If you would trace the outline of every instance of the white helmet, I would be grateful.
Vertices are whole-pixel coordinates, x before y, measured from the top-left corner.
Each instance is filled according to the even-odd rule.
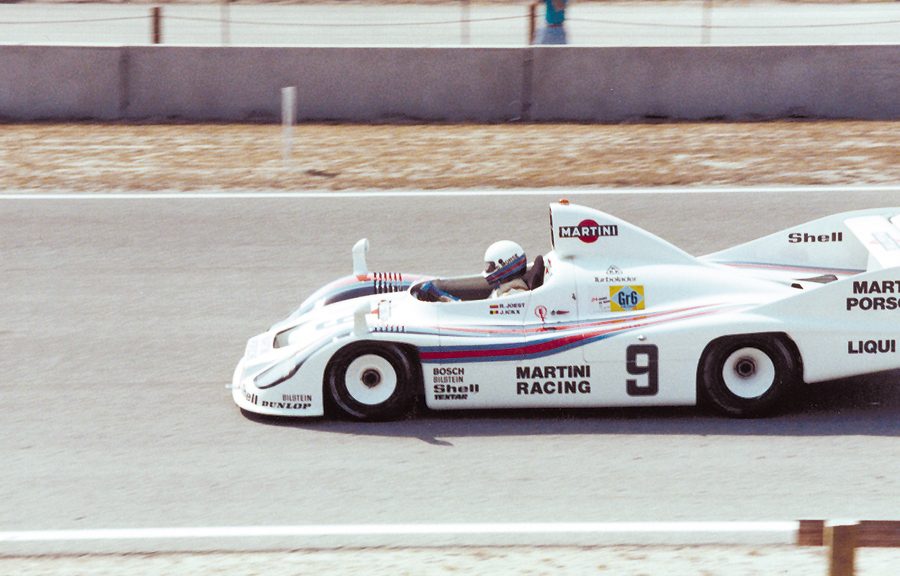
[[[508,281],[524,273],[526,269],[526,256],[522,247],[516,243],[508,240],[502,240],[495,243],[487,248],[484,258],[485,263],[484,276],[491,285],[495,286]]]

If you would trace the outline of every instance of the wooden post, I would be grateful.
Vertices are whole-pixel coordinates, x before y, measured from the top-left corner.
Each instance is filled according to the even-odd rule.
[[[797,538],[797,546],[824,546],[824,536],[825,520],[800,520]]]
[[[536,17],[538,2],[534,1],[529,6],[529,27],[528,38],[527,45],[533,45],[535,41],[536,27]]]
[[[161,18],[162,11],[161,7],[156,6],[151,8],[152,32],[152,44],[161,44],[162,36],[161,24],[162,16]]]
[[[857,547],[895,547],[900,548],[900,521],[867,521],[863,520],[859,524],[856,543]]]
[[[825,543],[829,549],[829,576],[854,576],[855,553],[858,524],[846,524],[842,525],[825,526]]]

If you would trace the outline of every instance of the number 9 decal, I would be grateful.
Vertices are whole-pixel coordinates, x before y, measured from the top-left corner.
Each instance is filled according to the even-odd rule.
[[[628,375],[639,376],[647,375],[643,382],[636,379],[627,379],[626,384],[628,396],[656,396],[659,390],[658,355],[658,349],[655,344],[630,345],[626,350],[626,367]],[[645,357],[640,363],[641,357]]]

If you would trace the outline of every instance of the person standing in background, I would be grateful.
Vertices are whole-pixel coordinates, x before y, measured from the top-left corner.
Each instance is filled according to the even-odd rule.
[[[567,44],[566,32],[564,24],[565,20],[565,11],[567,0],[545,0],[546,9],[545,12],[545,26],[539,30],[537,35],[536,44],[553,45],[563,45]]]

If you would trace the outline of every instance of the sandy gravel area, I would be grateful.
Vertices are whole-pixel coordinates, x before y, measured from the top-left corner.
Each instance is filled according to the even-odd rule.
[[[422,189],[481,187],[613,187],[683,185],[864,184],[900,184],[900,122],[825,121],[821,122],[777,121],[753,123],[686,123],[652,124],[345,125],[303,124],[293,129],[290,157],[285,161],[281,126],[260,124],[164,125],[84,124],[0,124],[0,188],[4,191],[28,190],[121,191],[267,189],[271,190]]]
[[[274,553],[144,554],[15,558],[0,558],[0,572],[22,576],[81,575],[104,576],[184,575],[201,576],[225,574],[234,575],[297,576],[331,574],[378,576],[451,576],[463,574],[511,574],[527,576],[642,575],[687,576],[765,576],[788,575],[824,576],[829,573],[826,549],[788,546],[749,547],[691,546],[616,547],[589,548],[535,548],[513,547],[440,549],[418,548],[401,550],[384,548],[299,551]],[[856,576],[895,576],[900,557],[900,549],[858,549],[856,560]]]

